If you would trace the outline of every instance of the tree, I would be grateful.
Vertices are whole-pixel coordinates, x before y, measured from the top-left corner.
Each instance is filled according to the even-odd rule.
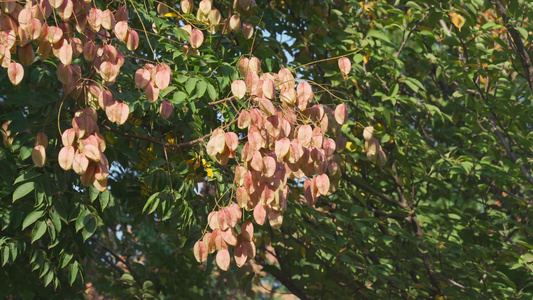
[[[302,5],[302,1],[129,1],[117,2],[69,0],[57,1],[1,2],[0,56],[2,64],[0,114],[3,141],[0,152],[0,259],[0,294],[19,298],[127,297],[150,298],[185,298],[272,297],[288,292],[302,299],[317,298],[531,298],[533,250],[529,221],[533,179],[531,175],[533,66],[529,54],[533,4],[526,1],[501,1],[452,0],[447,2],[315,0]]]

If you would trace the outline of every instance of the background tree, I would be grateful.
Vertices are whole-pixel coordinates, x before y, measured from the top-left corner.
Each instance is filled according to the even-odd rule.
[[[2,128],[0,187],[0,294],[24,298],[68,298],[99,295],[108,297],[181,298],[273,297],[288,291],[301,299],[316,298],[531,298],[531,264],[533,260],[529,220],[531,200],[531,93],[533,89],[533,67],[529,56],[532,6],[528,1],[389,1],[270,1],[94,1],[1,2],[0,27],[0,57],[3,66],[0,109]],[[267,178],[287,178],[267,173],[283,170],[297,151],[279,152],[269,134],[259,138],[247,121],[263,132],[283,131],[275,126],[264,130],[256,123],[276,115],[290,123],[287,139],[304,141],[307,127],[320,128],[334,143],[337,152],[326,155],[330,142],[307,148],[315,156],[296,164],[306,177],[286,179],[287,193],[275,197],[287,200],[286,210],[267,195],[256,198],[238,174],[255,174],[251,182],[282,186]],[[259,163],[244,149],[247,142],[258,146]],[[246,237],[248,222],[253,222],[253,237]],[[275,89],[257,82],[273,79]],[[218,235],[227,227],[235,231],[233,235]],[[260,114],[247,120],[245,111]],[[343,124],[344,104],[350,111]],[[325,120],[316,105],[325,107]]]

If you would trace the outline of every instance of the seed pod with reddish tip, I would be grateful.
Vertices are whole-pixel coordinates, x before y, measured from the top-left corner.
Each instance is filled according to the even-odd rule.
[[[217,251],[216,260],[216,262],[219,268],[225,271],[226,271],[229,269],[230,261],[230,255],[228,250],[224,249]],[[207,0],[202,0],[205,1]]]
[[[95,168],[92,164],[88,166],[86,171],[80,178],[82,185],[86,186],[90,186],[94,181],[94,176]]]
[[[238,66],[239,72],[242,76],[246,77],[249,67],[249,58],[243,56],[239,59]]]
[[[115,19],[117,22],[124,21],[128,21],[129,17],[129,13],[126,7],[124,6],[120,6],[117,10],[115,14]]]
[[[194,1],[192,0],[181,0],[180,5],[181,9],[184,14],[188,14],[192,13],[192,12],[194,8]]]
[[[125,103],[117,103],[114,110],[115,120],[119,125],[120,125],[124,124],[127,120],[129,116],[129,106]]]
[[[346,121],[348,118],[348,110],[346,104],[342,103],[343,104],[338,105],[335,110],[335,118],[337,122],[341,125],[343,125]]]
[[[96,56],[96,47],[93,41],[89,40],[85,43],[85,44],[83,48],[83,52],[85,60],[89,61],[89,62],[93,61]]]
[[[117,38],[121,41],[126,41],[129,29],[128,25],[126,21],[120,21],[115,24],[114,31]]]
[[[246,85],[244,81],[242,80],[236,80],[232,82],[231,89],[233,94],[237,99],[241,99],[245,96],[246,92]]]
[[[101,10],[97,8],[93,8],[89,11],[89,15],[87,17],[87,21],[90,27],[93,31],[93,32],[97,32],[100,31],[101,24],[103,15]]]
[[[71,45],[67,42],[66,42],[60,47],[59,52],[59,56],[58,56],[61,62],[65,65],[70,65],[72,61],[73,55],[73,50]]]
[[[73,58],[76,58],[80,56],[83,52],[83,45],[82,41],[78,38],[72,38],[71,40],[71,44],[73,52]]]
[[[35,59],[35,53],[33,49],[31,44],[27,44],[24,46],[19,48],[18,52],[18,56],[21,63],[26,66],[32,64]]]
[[[61,6],[64,0],[50,0],[48,1],[50,5],[50,6],[57,9],[58,8]]]
[[[102,27],[106,29],[107,30],[112,30],[116,24],[114,14],[113,16],[112,12],[108,9],[102,12],[102,21],[101,23]]]
[[[43,167],[46,161],[46,156],[45,147],[41,145],[36,145],[33,150],[32,153],[32,159],[34,163],[37,167]]]
[[[108,90],[104,90],[102,91],[101,91],[98,97],[98,102],[101,109],[106,110],[107,108],[108,107],[114,104],[114,99],[113,101],[112,93]]]
[[[65,147],[68,146],[72,146],[76,137],[76,134],[74,129],[72,128],[65,130],[62,135],[62,142]]]
[[[245,110],[244,110],[239,114],[238,121],[238,127],[241,129],[248,128],[251,122],[251,118],[249,112]]]
[[[139,69],[138,69],[135,74],[135,82],[136,86],[142,89],[146,88],[146,87],[149,83],[151,80],[151,75],[149,71],[143,68]]]
[[[204,36],[202,31],[195,28],[191,30],[190,40],[191,46],[194,48],[199,48],[202,44],[204,40]]]
[[[101,157],[101,153],[98,148],[94,145],[90,144],[88,144],[83,147],[82,152],[88,159],[97,162],[99,162]]]
[[[159,112],[162,118],[164,119],[168,119],[172,113],[173,111],[173,105],[168,100],[164,99],[161,104],[159,110]]]
[[[61,168],[65,170],[70,170],[72,167],[73,162],[75,153],[75,150],[73,146],[67,146],[62,148],[58,155],[58,162]]]
[[[212,0],[202,0],[199,5],[199,12],[204,15],[208,15],[210,12],[212,8]]]
[[[8,72],[8,76],[13,85],[18,85],[22,80],[24,76],[24,69],[22,65],[18,63],[14,62],[9,63]]]
[[[52,44],[54,44],[60,41],[63,37],[63,31],[61,28],[53,26],[49,26],[47,32],[47,37],[48,41]]]
[[[89,165],[89,161],[85,155],[80,153],[74,155],[74,158],[72,162],[72,167],[75,172],[79,175],[83,175],[86,172]]]
[[[343,57],[338,60],[338,65],[340,70],[343,75],[343,76],[347,76],[350,72],[351,68],[351,63],[349,59],[345,57]]]
[[[149,101],[153,103],[154,102],[158,99],[160,90],[154,86],[152,82],[151,82],[145,87],[144,91],[146,96]]]
[[[261,70],[260,60],[256,57],[253,57],[249,59],[249,61],[248,68],[249,72],[256,73],[254,74],[259,74]]]
[[[229,21],[229,27],[231,31],[239,31],[241,28],[241,21],[239,15],[236,14],[232,16],[231,17]]]
[[[154,82],[157,87],[161,90],[165,90],[169,85],[172,78],[172,73],[170,69],[166,63],[156,67],[155,79]]]
[[[139,45],[139,37],[138,33],[134,30],[130,30],[127,35],[126,40],[126,45],[129,50],[133,51],[137,49]]]
[[[38,134],[37,132],[35,143],[36,146],[39,145],[43,146],[46,149],[48,146],[48,138],[43,132],[39,132]]]
[[[96,174],[98,173],[95,173],[93,184],[93,185],[98,191],[103,192],[107,189],[107,178],[97,179],[96,178]]]
[[[195,244],[193,249],[194,255],[198,262],[203,262],[207,260],[208,252],[208,248],[206,244],[202,241],[197,241]]]
[[[242,32],[245,38],[248,39],[252,38],[254,33],[254,28],[252,24],[247,23],[243,23],[241,29]]]
[[[72,16],[74,8],[74,5],[72,0],[63,0],[63,3],[57,8],[58,12],[58,14],[62,20],[67,20]]]

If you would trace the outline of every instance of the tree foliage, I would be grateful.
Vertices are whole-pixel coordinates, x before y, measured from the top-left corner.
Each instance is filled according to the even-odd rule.
[[[15,297],[75,298],[101,296],[129,298],[182,298],[275,297],[288,292],[302,299],[391,298],[531,298],[533,258],[530,220],[531,188],[533,66],[530,59],[533,7],[527,0],[373,1],[327,0],[294,1],[290,0],[114,1],[46,0],[1,2],[0,18],[0,117],[2,140],[0,151],[0,294]]]

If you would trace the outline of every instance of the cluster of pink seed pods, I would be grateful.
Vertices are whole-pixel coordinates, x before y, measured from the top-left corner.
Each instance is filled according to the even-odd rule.
[[[218,251],[216,261],[221,269],[226,270],[229,266],[228,244],[235,246],[234,257],[238,266],[242,266],[255,248],[251,240],[243,237],[244,232],[252,224],[245,223],[246,228],[238,235],[232,231],[243,214],[235,212],[240,209],[252,211],[254,222],[261,226],[268,220],[271,227],[276,229],[281,226],[289,195],[288,179],[303,180],[304,195],[308,205],[313,206],[321,195],[327,195],[340,177],[339,156],[335,154],[335,150],[344,148],[346,140],[341,134],[340,126],[346,122],[348,115],[346,104],[338,105],[335,110],[319,104],[309,106],[314,100],[314,94],[309,82],[300,82],[296,87],[296,81],[289,69],[281,69],[277,74],[261,73],[260,62],[256,57],[250,59],[243,57],[239,62],[239,71],[245,80],[237,80],[232,83],[232,91],[235,98],[240,99],[247,97],[251,102],[252,109],[241,111],[238,120],[238,127],[247,131],[247,139],[240,154],[239,165],[235,167],[236,202],[225,208],[211,213],[208,220],[212,233],[207,233],[202,241],[198,241],[195,247],[196,258],[200,261],[204,261],[209,253]],[[226,164],[230,158],[237,158],[236,152],[239,142],[238,135],[233,132],[226,132],[216,129],[207,145],[207,153],[212,156],[221,164]],[[213,237],[221,237],[212,241]]]
[[[80,177],[82,184],[86,186],[93,185],[97,190],[102,191],[107,190],[107,178],[109,174],[109,163],[106,157],[103,153],[106,148],[106,143],[104,138],[99,132],[96,110],[92,106],[83,110],[77,111],[72,121],[72,128],[65,130],[62,135],[62,142],[64,147],[60,151],[58,157],[58,161],[61,168],[65,170],[73,169]]]

